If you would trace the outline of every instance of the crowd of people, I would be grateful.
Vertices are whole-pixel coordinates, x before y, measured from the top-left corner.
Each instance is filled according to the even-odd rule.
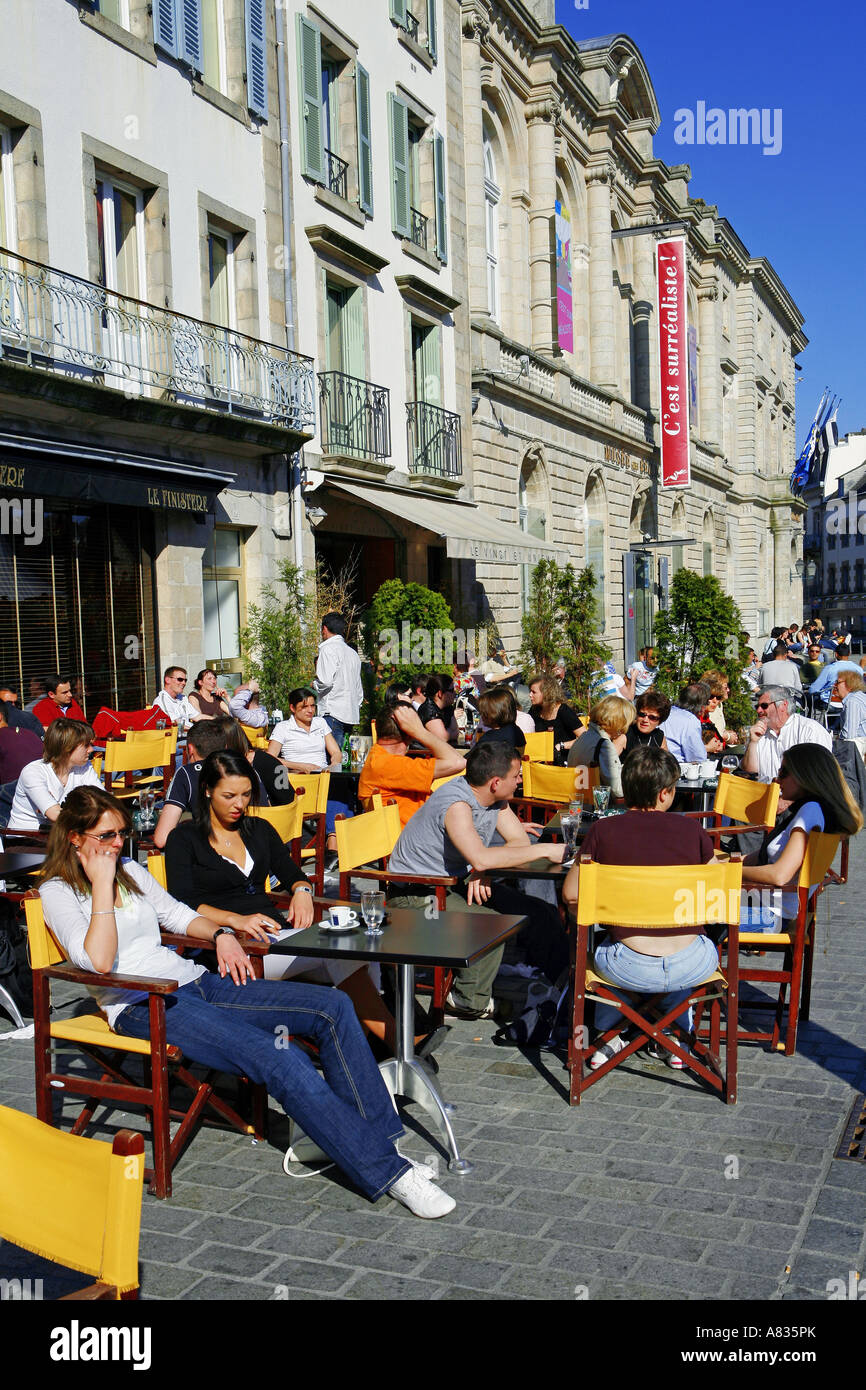
[[[396,1030],[376,970],[350,963],[265,954],[263,979],[254,979],[242,938],[265,941],[313,923],[313,886],[272,825],[251,810],[293,802],[292,776],[330,773],[325,871],[334,869],[336,818],[369,809],[378,795],[397,804],[401,833],[390,859],[389,896],[392,907],[426,906],[436,879],[453,879],[444,907],[522,916],[525,922],[513,942],[454,972],[445,1012],[471,1022],[495,1014],[494,982],[507,958],[561,989],[568,979],[569,941],[559,904],[526,880],[496,877],[534,857],[561,864],[567,848],[515,814],[528,735],[552,734],[553,764],[574,769],[576,799],[591,768],[621,814],[596,821],[581,851],[604,864],[697,865],[713,858],[713,844],[697,821],[666,813],[675,808],[684,764],[715,764],[727,749],[743,744],[742,773],[781,784],[780,819],[745,862],[748,883],[778,890],[767,913],[749,923],[776,930],[797,908],[792,890],[814,828],[854,835],[862,825],[860,806],[840,765],[840,745],[854,746],[861,765],[866,744],[866,697],[862,672],[848,657],[850,640],[797,626],[775,630],[760,659],[751,648],[744,678],[754,692],[755,718],[746,731],[726,727],[729,678],[717,669],[704,670],[671,699],[658,688],[654,650],[644,648],[623,676],[608,662],[594,672],[586,711],[576,708],[566,689],[564,665],[529,675],[526,710],[514,690],[521,673],[499,653],[482,667],[426,674],[386,689],[356,791],[340,778],[345,740],[357,726],[363,697],[360,663],[340,614],[326,614],[314,677],[290,693],[288,718],[263,708],[255,679],[228,692],[211,669],[199,672],[188,695],[186,669],[170,666],[154,703],[186,738],[186,758],[175,770],[152,839],[165,854],[167,892],[121,850],[131,822],[126,805],[102,789],[90,762],[95,738],[65,678],[53,676],[24,711],[13,688],[0,689],[0,810],[11,831],[50,831],[41,889],[46,917],[72,962],[99,975],[119,972],[178,981],[167,1016],[167,1038],[196,1061],[262,1081],[299,1128],[289,1153],[326,1154],[373,1200],[387,1191],[421,1217],[441,1217],[455,1206],[424,1168],[399,1153],[400,1124],[375,1063],[396,1047]],[[603,977],[624,989],[664,994],[671,1008],[711,971],[717,944],[698,929],[661,935],[614,928],[594,956]],[[95,986],[98,1005],[119,1033],[147,1036],[147,998]],[[161,947],[159,927],[190,936],[212,950],[213,969]],[[321,1070],[299,1048],[274,1049],[277,1025],[316,1043]],[[800,712],[801,693],[842,706],[836,744],[817,703]],[[623,1034],[597,1048],[587,1064],[596,1069],[625,1044]],[[420,1030],[415,1044],[430,1066],[440,1035]],[[579,867],[571,867],[562,886],[565,904],[576,902]],[[598,1008],[595,1025],[601,1035],[616,1025],[617,1009]],[[686,1007],[677,1021],[687,1037],[692,1023]],[[253,747],[248,736],[261,732],[269,743]]]

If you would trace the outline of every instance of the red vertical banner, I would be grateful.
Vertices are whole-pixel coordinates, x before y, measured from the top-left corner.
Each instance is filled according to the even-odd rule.
[[[658,301],[660,396],[661,480],[664,487],[686,487],[690,485],[688,350],[685,237],[676,237],[656,243],[656,258]]]

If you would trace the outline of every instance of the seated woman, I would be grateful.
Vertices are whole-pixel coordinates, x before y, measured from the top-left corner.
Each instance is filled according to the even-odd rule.
[[[483,731],[477,741],[478,744],[495,741],[505,742],[509,744],[522,756],[526,743],[525,734],[517,724],[518,707],[515,696],[510,688],[499,685],[483,693],[478,700],[478,709],[483,727]]]
[[[630,753],[633,748],[641,746],[656,746],[667,750],[667,743],[660,725],[668,718],[671,708],[671,701],[657,689],[651,689],[635,697],[635,719],[628,729],[622,760]]]
[[[418,710],[418,715],[425,727],[429,727],[432,734],[456,746],[459,736],[459,727],[454,716],[454,704],[455,696],[454,683],[451,676],[434,674],[429,677],[425,689],[425,698]]]
[[[652,746],[634,749],[622,765],[622,777],[627,813],[595,823],[586,837],[581,852],[601,864],[663,866],[698,865],[714,859],[713,841],[697,822],[676,814],[666,815],[675,798],[680,765],[670,752]],[[689,927],[679,931],[643,933],[636,927],[612,928],[595,953],[596,968],[605,979],[627,991],[664,995],[659,1006],[667,1013],[676,1004],[687,999],[691,988],[709,977],[718,964],[717,947],[702,930]],[[626,1045],[622,1033],[594,1051],[588,1066],[594,1071]],[[621,1013],[614,1005],[596,1003],[594,1024],[601,1035],[614,1026]],[[579,865],[568,873],[563,890],[564,900],[574,906],[578,897]],[[691,1031],[691,1013],[687,1009],[675,1020],[687,1032]],[[683,1069],[682,1059],[665,1050],[665,1059],[674,1069]]]
[[[777,779],[781,788],[781,801],[787,804],[772,830],[765,832],[762,847],[744,860],[744,900],[741,927],[748,930],[777,932],[783,930],[786,921],[796,917],[798,910],[797,880],[805,857],[809,833],[814,830],[851,835],[858,833],[863,824],[863,817],[853,798],[837,761],[829,750],[818,744],[805,743],[794,745],[783,752]],[[755,887],[762,889],[759,903],[753,902]]]
[[[193,821],[179,824],[168,837],[165,853],[167,886],[172,895],[214,922],[231,930],[248,930],[250,922],[274,933],[291,925],[299,929],[311,925],[313,918],[312,889],[287,847],[269,821],[247,815],[249,805],[257,798],[256,779],[245,757],[224,750],[210,754],[203,762],[198,780],[198,802]],[[315,974],[321,983],[336,984],[349,995],[366,1027],[393,1051],[396,1046],[394,1018],[386,1010],[366,968],[356,961],[344,962],[271,954],[264,957],[264,972],[267,979],[286,979],[299,974]],[[265,887],[268,877],[276,879],[292,901],[285,914],[276,908]]]
[[[223,688],[218,686],[217,672],[207,668],[198,673],[194,682],[195,690],[188,695],[188,702],[193,713],[194,720],[209,719],[230,715],[227,693]]]
[[[571,767],[599,767],[600,785],[609,787],[613,798],[618,800],[623,797],[622,767],[620,755],[625,749],[627,732],[635,720],[635,707],[631,701],[615,696],[606,696],[591,707],[589,725],[571,747],[567,765]]]
[[[317,699],[315,692],[309,687],[300,687],[289,693],[290,718],[274,726],[267,752],[279,759],[288,770],[299,773],[320,772],[328,768],[339,770],[342,766],[342,753],[325,719],[316,715]],[[328,833],[327,850],[332,852],[336,850],[334,827],[336,815],[352,815],[351,809],[347,804],[336,799],[329,799],[327,804],[326,829]]]
[[[399,1120],[349,1000],[340,992],[311,985],[254,979],[248,957],[232,932],[173,899],[140,864],[119,857],[131,822],[124,805],[97,787],[79,787],[69,794],[52,829],[40,889],[46,919],[72,964],[97,976],[112,972],[178,981],[165,1012],[166,1040],[205,1067],[242,1074],[265,1086],[316,1145],[333,1159],[360,1191],[373,1202],[386,1191],[419,1216],[438,1217],[455,1208],[454,1201],[429,1181],[427,1174],[399,1154],[395,1142],[402,1132]],[[147,996],[93,984],[91,993],[117,1033],[146,1040],[151,1035]],[[161,945],[160,926],[214,946],[219,966],[219,975]],[[307,1037],[318,1047],[321,1073],[302,1048],[274,1046],[275,1032]]]
[[[99,779],[90,762],[94,735],[91,726],[79,720],[65,718],[53,721],[45,731],[42,760],[26,764],[19,776],[9,817],[9,830],[37,830],[46,822],[56,821],[65,798],[78,786],[99,786]]]
[[[529,688],[531,706],[530,713],[537,732],[554,731],[554,760],[557,765],[566,766],[567,756],[575,740],[582,731],[580,719],[573,709],[564,702],[562,689],[558,681],[551,676],[538,674],[532,677]]]

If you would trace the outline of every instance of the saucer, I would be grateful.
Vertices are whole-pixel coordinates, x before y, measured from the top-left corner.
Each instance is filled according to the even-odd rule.
[[[316,924],[320,931],[335,934],[347,933],[358,930],[361,925],[360,920],[356,920],[343,925],[338,924],[334,925],[328,920],[323,920]]]

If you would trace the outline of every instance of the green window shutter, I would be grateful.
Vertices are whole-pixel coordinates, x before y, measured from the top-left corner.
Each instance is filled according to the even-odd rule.
[[[435,62],[437,59],[437,19],[436,10],[437,0],[427,0],[427,46],[430,57]]]
[[[390,17],[405,29],[407,24],[407,0],[390,0]]]
[[[247,93],[247,101],[249,109],[266,121],[268,117],[268,89],[265,0],[246,0]]]
[[[179,57],[177,19],[175,9],[175,0],[154,0],[153,9],[154,45],[175,58]]]
[[[368,71],[359,64],[356,64],[356,108],[357,116],[359,205],[362,211],[373,216],[373,190],[371,144],[370,93],[370,80]]]
[[[344,371],[358,379],[365,379],[366,369],[363,305],[363,292],[360,287],[344,293],[342,317],[342,330]]]
[[[436,226],[436,256],[444,265],[447,261],[447,228],[446,205],[446,170],[444,144],[444,137],[435,131],[433,144],[434,168],[435,220]]]
[[[300,135],[303,175],[319,182],[324,182],[324,146],[322,124],[321,75],[321,37],[319,28],[298,14],[296,20],[297,55],[298,59],[298,80],[301,126]]]
[[[441,382],[440,329],[438,325],[428,329],[424,335],[421,346],[421,367],[423,387],[423,399],[433,405],[441,405]]]
[[[392,226],[395,233],[405,237],[410,236],[408,107],[393,94],[389,94],[389,125],[392,180],[391,184]]]

